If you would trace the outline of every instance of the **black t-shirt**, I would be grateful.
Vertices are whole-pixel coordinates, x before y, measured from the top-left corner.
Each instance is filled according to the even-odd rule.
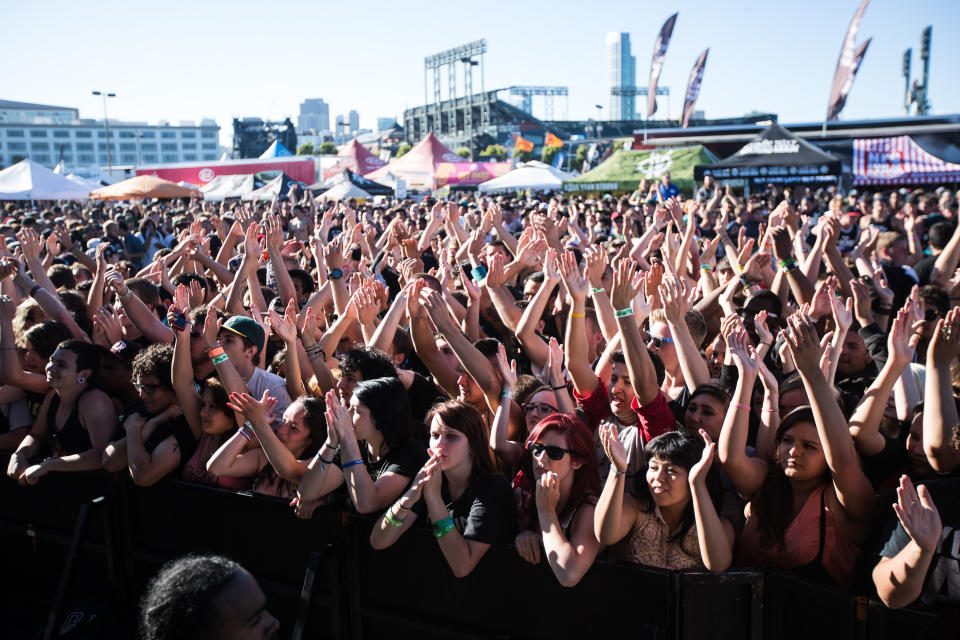
[[[916,263],[913,268],[919,279],[919,284],[922,286],[929,284],[933,268],[937,259],[937,256],[927,256]]]
[[[939,513],[943,528],[938,546],[926,576],[922,593],[919,599],[925,605],[942,606],[960,604],[960,541],[960,476],[951,476],[922,483],[929,491]],[[894,513],[888,521],[887,529],[890,533],[880,553],[881,557],[890,558],[894,557],[909,543],[910,538]]]
[[[863,469],[865,474],[875,489],[879,487],[887,480],[904,469],[909,463],[905,440],[909,427],[900,430],[905,437],[897,439],[891,438],[883,434],[885,445],[883,450],[873,456],[862,456]]]
[[[368,460],[368,450],[366,446],[361,446],[361,456],[371,476],[375,480],[387,473],[395,473],[413,479],[426,462],[428,458],[425,445],[415,440],[409,440],[406,444],[393,450],[374,462]]]
[[[179,476],[187,462],[195,452],[197,443],[185,417],[181,415],[158,426],[151,434],[144,443],[145,449],[152,454],[155,449],[170,436],[174,438],[180,450],[180,460],[173,475]]]
[[[497,475],[476,475],[458,499],[451,500],[446,478],[442,477],[441,495],[458,530],[465,539],[489,544],[512,543],[517,533],[517,519],[514,495],[509,482],[505,476]],[[412,509],[423,523],[428,524],[426,503],[420,499]]]
[[[412,416],[414,420],[421,423],[425,423],[426,417],[433,405],[446,399],[445,395],[438,389],[434,383],[424,376],[414,372],[413,377],[413,381],[408,391],[408,397]]]

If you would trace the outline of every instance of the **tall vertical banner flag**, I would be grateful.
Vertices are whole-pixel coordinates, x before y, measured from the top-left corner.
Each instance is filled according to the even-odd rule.
[[[853,78],[866,51],[866,43],[859,48],[856,47],[856,35],[864,13],[870,0],[862,0],[852,19],[843,43],[833,79],[826,120],[831,121],[836,120],[845,103],[848,92],[852,86]],[[860,58],[856,57],[859,52]]]
[[[681,128],[687,128],[689,124],[699,92],[706,62],[709,50],[709,48],[700,54],[691,72],[688,82],[683,109],[682,117]]]
[[[656,96],[656,92],[658,81],[662,67],[664,58],[678,14],[674,13],[664,23],[656,39],[652,58],[647,98],[648,98],[647,113],[647,118],[649,118],[657,111]]]
[[[566,155],[563,151],[559,151],[556,155],[552,164],[555,169],[562,170],[565,164],[566,160]]]

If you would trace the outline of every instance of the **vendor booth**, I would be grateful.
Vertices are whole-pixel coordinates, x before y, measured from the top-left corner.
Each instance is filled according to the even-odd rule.
[[[501,176],[482,183],[478,186],[478,191],[482,193],[506,193],[530,190],[535,191],[560,191],[564,181],[573,179],[577,176],[572,173],[562,171],[540,161],[530,161],[518,165],[515,169]]]
[[[931,183],[960,183],[960,164],[951,163],[936,157],[923,149],[908,136],[893,137],[869,139],[858,139],[854,140],[853,167],[854,185],[907,185]]]
[[[0,200],[87,200],[90,194],[89,186],[77,183],[42,166],[26,158],[20,162],[0,171]]]
[[[608,158],[594,169],[582,175],[563,182],[563,192],[628,192],[637,189],[643,180],[659,181],[665,173],[670,172],[671,182],[687,194],[693,190],[693,170],[695,165],[713,162],[716,158],[701,146],[697,146],[651,150],[632,150],[618,149]]]
[[[141,175],[90,192],[90,198],[105,200],[125,200],[149,198],[157,199],[196,198],[202,198],[203,194],[197,189],[182,186],[155,176]]]

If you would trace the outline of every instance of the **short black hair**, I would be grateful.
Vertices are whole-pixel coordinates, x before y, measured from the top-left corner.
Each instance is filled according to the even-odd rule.
[[[946,221],[942,221],[933,225],[928,232],[928,238],[930,246],[936,249],[941,250],[945,248],[956,229],[956,225]]]
[[[345,374],[350,372],[357,371],[361,374],[364,380],[372,380],[377,378],[388,377],[396,378],[397,374],[395,365],[388,355],[379,349],[369,347],[361,348],[351,348],[340,357],[340,371]]]
[[[144,640],[184,640],[206,638],[210,637],[220,621],[220,613],[213,601],[243,569],[239,564],[223,556],[209,555],[191,555],[168,562],[151,581],[141,602],[139,621],[140,637]]]
[[[169,391],[173,391],[171,374],[173,353],[173,345],[168,343],[162,344],[152,344],[142,351],[134,358],[132,366],[132,376],[133,380],[139,380],[146,376],[153,376],[157,378],[161,387]]]

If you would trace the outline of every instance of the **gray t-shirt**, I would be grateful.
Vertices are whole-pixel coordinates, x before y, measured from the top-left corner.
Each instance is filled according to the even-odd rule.
[[[277,399],[277,405],[272,413],[271,426],[275,432],[282,420],[283,413],[291,403],[291,399],[287,391],[286,384],[283,378],[260,368],[255,368],[254,372],[247,384],[248,389],[253,397],[258,400],[262,397],[265,390],[269,390],[269,395]]]

